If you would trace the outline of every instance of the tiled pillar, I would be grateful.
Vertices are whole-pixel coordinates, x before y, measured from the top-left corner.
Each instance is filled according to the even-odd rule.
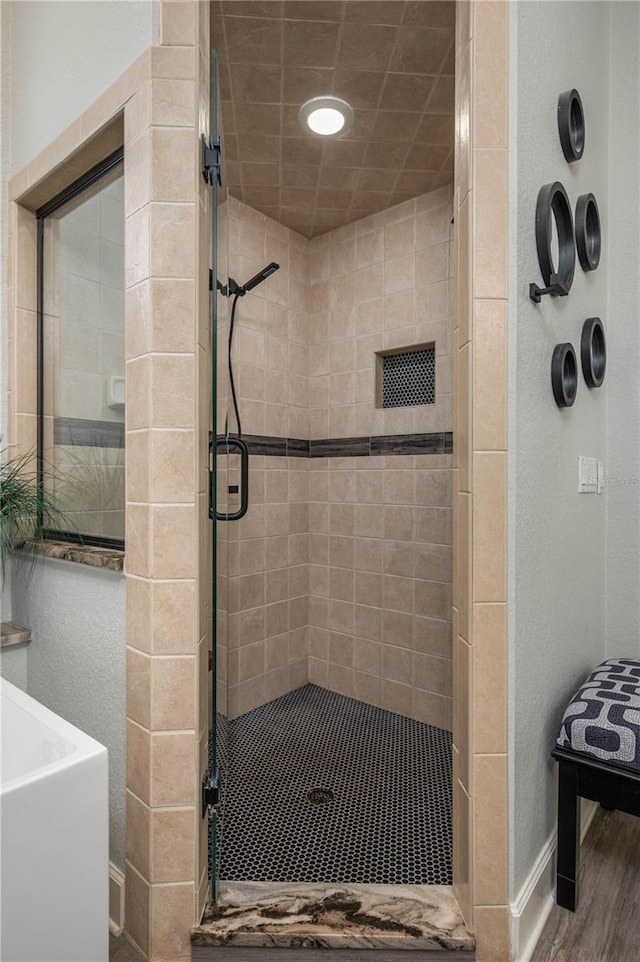
[[[454,205],[456,229],[456,302],[454,340],[455,424],[454,577],[454,869],[455,891],[468,924],[476,931],[478,962],[505,962],[509,959],[507,870],[506,591],[506,394],[508,5],[500,0],[461,0],[457,7],[456,68],[456,161]]]
[[[200,93],[206,86],[205,46],[197,41],[208,29],[208,5],[189,2],[161,4],[161,46],[152,49],[149,82],[136,92],[125,113],[125,198],[127,225],[127,468],[127,829],[126,926],[128,934],[152,960],[190,959],[190,929],[198,917],[206,889],[202,823],[199,807],[199,786],[202,762],[202,737],[207,727],[208,572],[206,547],[209,534],[206,499],[207,392],[198,390],[207,368],[206,299],[199,287],[207,268],[206,202],[199,169]]]

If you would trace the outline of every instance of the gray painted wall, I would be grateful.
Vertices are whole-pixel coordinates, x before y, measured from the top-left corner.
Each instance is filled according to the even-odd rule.
[[[528,297],[529,281],[541,282],[534,237],[535,205],[540,186],[560,179],[574,204],[580,193],[593,192],[598,199],[605,238],[609,237],[608,179],[609,175],[608,47],[610,6],[607,2],[523,2],[511,5],[518,68],[512,74],[512,169],[511,200],[516,254],[510,296],[510,462],[511,486],[510,554],[511,735],[512,739],[511,896],[517,893],[553,829],[555,816],[554,767],[550,755],[565,703],[583,676],[605,656],[606,564],[606,492],[602,496],[577,494],[577,463],[579,454],[606,460],[607,394],[619,373],[611,364],[603,388],[589,392],[581,375],[575,407],[562,411],[555,406],[550,383],[550,362],[554,344],[570,340],[578,350],[582,325],[588,316],[601,316],[611,331],[607,308],[609,256],[606,244],[598,271],[585,275],[578,264],[569,298],[545,298],[536,306]],[[556,114],[558,94],[573,87],[579,88],[585,109],[587,130],[584,158],[570,167],[563,158],[557,132]]]
[[[0,676],[4,678],[25,692],[27,689],[27,645],[20,645],[3,650],[0,654]],[[4,606],[0,610],[0,618],[5,621],[9,620],[4,611]]]
[[[611,3],[611,72],[610,109],[609,246],[608,354],[610,375],[608,384],[607,591],[607,654],[640,656],[640,228],[640,69],[638,53],[640,49],[640,5],[636,2]]]
[[[16,621],[31,628],[32,640],[27,649],[27,690],[31,696],[106,746],[109,752],[110,832],[110,859],[124,872],[125,808],[125,575],[56,560],[39,560],[34,570],[27,559],[15,565],[13,614]]]
[[[89,3],[70,0],[15,0],[3,6],[10,7],[12,63],[11,118],[12,168],[14,173],[27,163],[84,110],[143,52],[154,42],[157,34],[157,3],[152,0],[93,0]]]
[[[7,263],[7,240],[6,235],[7,187],[11,166],[10,113],[11,93],[11,60],[10,3],[0,3],[0,280],[0,368],[0,451],[7,445],[6,428],[8,417],[7,378],[7,342],[8,334],[6,321],[7,299],[6,271]],[[22,687],[19,680],[26,678],[26,653],[22,650],[13,652],[6,658],[0,658],[0,673]],[[5,581],[0,587],[0,620],[11,621],[11,566],[5,571]]]

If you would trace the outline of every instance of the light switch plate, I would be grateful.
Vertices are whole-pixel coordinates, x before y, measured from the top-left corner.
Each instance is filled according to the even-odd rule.
[[[596,458],[585,457],[579,456],[579,478],[578,489],[579,493],[597,493],[598,489],[598,462]]]

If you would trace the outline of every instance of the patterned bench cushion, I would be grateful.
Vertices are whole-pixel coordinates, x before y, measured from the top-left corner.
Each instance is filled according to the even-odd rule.
[[[565,711],[557,742],[558,746],[571,749],[612,764],[640,770],[640,661],[622,658],[605,661],[590,674],[578,691]]]

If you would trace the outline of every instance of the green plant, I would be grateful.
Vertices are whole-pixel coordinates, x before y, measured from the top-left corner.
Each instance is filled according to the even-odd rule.
[[[38,481],[34,465],[35,456],[33,452],[7,458],[7,453],[4,449],[0,454],[0,578],[4,584],[7,561],[28,541],[36,548],[44,539],[44,530],[52,528],[61,528],[64,515],[56,506],[51,496]]]

